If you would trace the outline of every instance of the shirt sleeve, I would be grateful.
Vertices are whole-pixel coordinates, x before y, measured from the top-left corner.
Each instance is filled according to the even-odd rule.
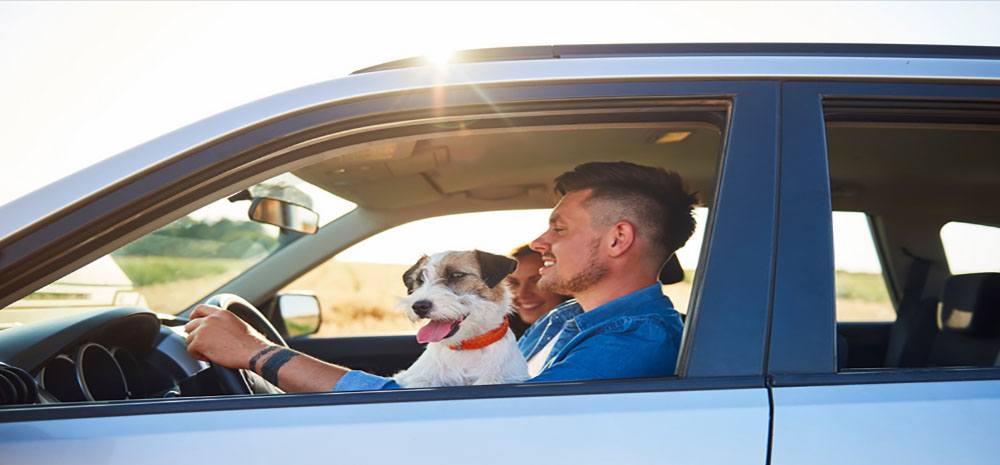
[[[674,375],[679,346],[679,341],[665,328],[659,325],[644,325],[631,331],[596,334],[568,352],[568,354],[545,369],[537,376],[526,382],[585,381],[591,380],[670,376]]]
[[[358,391],[377,390],[402,389],[402,387],[390,378],[375,375],[359,370],[351,370],[342,376],[335,386],[333,391]]]

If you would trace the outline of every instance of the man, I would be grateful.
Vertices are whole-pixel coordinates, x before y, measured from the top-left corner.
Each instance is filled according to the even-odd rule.
[[[555,191],[562,196],[551,215],[548,230],[532,242],[531,247],[543,256],[539,286],[548,291],[575,297],[536,322],[518,343],[529,363],[530,382],[560,381],[669,376],[673,374],[683,325],[669,300],[662,293],[657,278],[659,269],[673,253],[685,243],[695,229],[692,208],[695,198],[684,191],[679,174],[624,162],[583,164],[555,179]],[[201,304],[193,313],[188,326],[188,351],[195,357],[228,367],[254,370],[286,391],[366,390],[399,388],[391,379],[333,365],[287,349],[278,349],[229,312]]]

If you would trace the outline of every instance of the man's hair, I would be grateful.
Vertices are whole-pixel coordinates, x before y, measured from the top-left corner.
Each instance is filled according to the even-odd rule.
[[[585,203],[589,205],[595,202],[611,202],[614,208],[601,208],[601,217],[591,219],[597,224],[608,226],[625,218],[633,223],[641,234],[648,234],[654,247],[663,254],[663,260],[685,244],[694,231],[693,205],[697,202],[696,194],[685,192],[682,179],[675,171],[623,162],[594,162],[582,164],[555,178],[555,190],[561,197],[570,192],[591,189],[590,194]]]

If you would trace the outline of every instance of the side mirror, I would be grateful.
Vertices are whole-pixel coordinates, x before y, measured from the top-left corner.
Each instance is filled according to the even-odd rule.
[[[318,298],[314,295],[308,294],[279,294],[277,298],[277,309],[283,320],[289,337],[295,337],[313,334],[317,332],[322,322],[321,309]]]
[[[309,234],[314,234],[318,231],[319,214],[304,206],[269,197],[254,198],[249,210],[250,219],[256,221],[277,226],[283,229]]]

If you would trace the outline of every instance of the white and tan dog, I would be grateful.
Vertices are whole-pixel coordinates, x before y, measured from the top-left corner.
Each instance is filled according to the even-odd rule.
[[[449,251],[423,257],[402,276],[410,295],[402,301],[406,308],[407,316],[413,321],[424,319],[430,320],[417,333],[417,341],[428,344],[425,351],[411,367],[396,374],[394,380],[406,388],[511,383],[525,381],[528,377],[526,362],[517,346],[514,334],[508,329],[507,318],[512,311],[511,298],[503,279],[516,268],[517,263],[514,259],[477,251]]]

